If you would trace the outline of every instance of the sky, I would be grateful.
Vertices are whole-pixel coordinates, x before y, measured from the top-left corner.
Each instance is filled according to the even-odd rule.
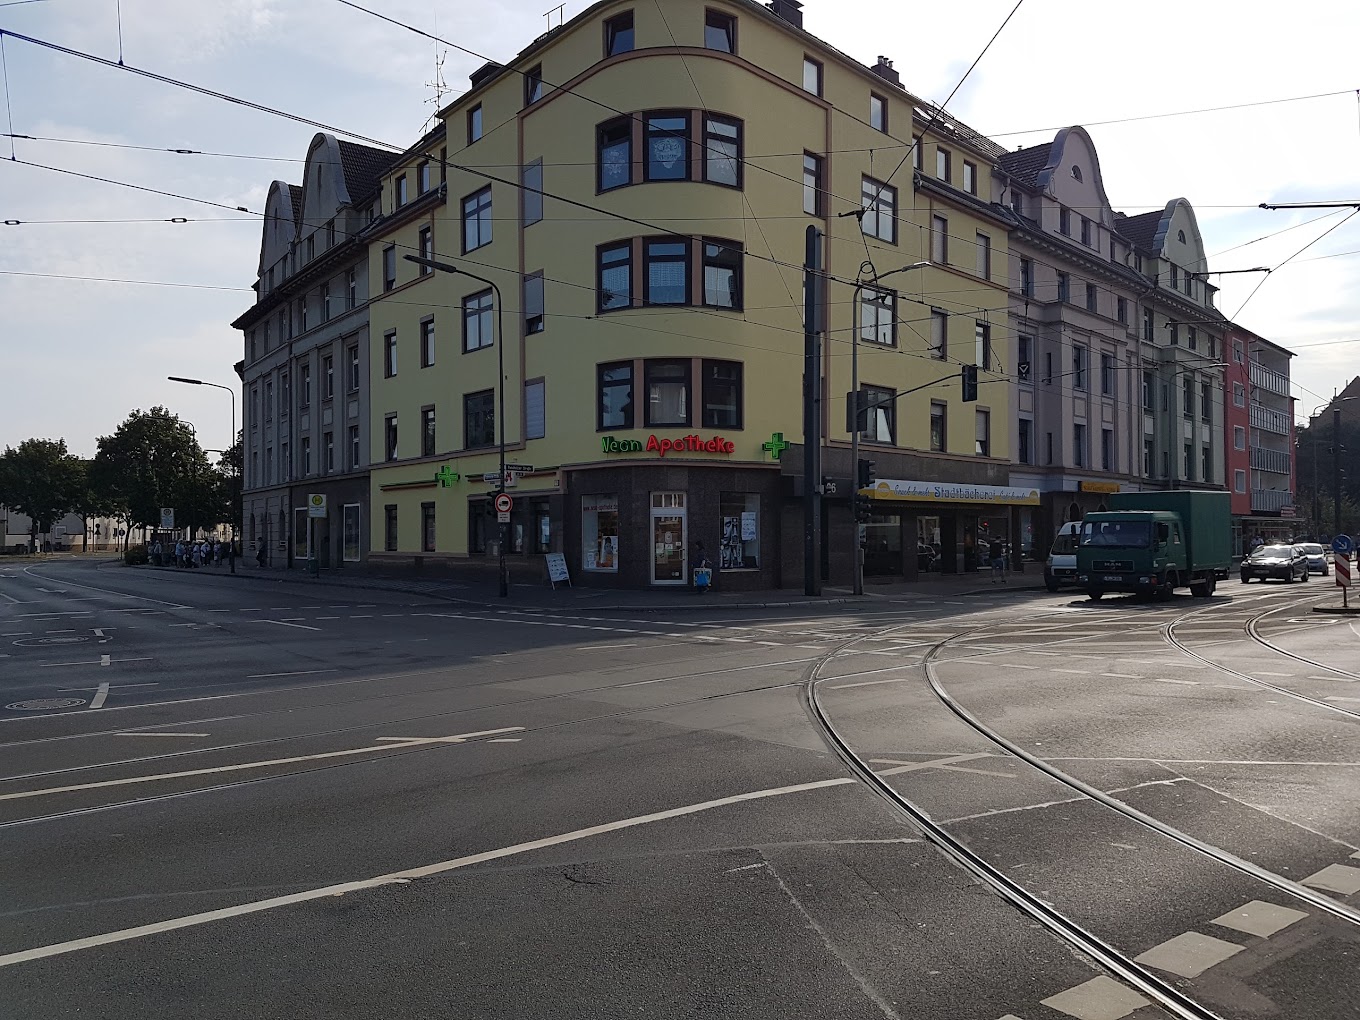
[[[1096,143],[1107,194],[1115,208],[1134,215],[1186,197],[1195,208],[1213,270],[1280,267],[1252,294],[1262,274],[1222,275],[1217,307],[1240,324],[1297,353],[1292,370],[1300,420],[1360,371],[1360,216],[1343,223],[1350,210],[1261,211],[1260,202],[1360,201],[1360,6],[1354,0],[1313,0],[1305,18],[1262,0],[1143,0],[1137,7],[1091,0],[1025,0],[976,67],[963,77],[1015,3],[903,4],[900,0],[806,0],[804,28],[868,65],[882,53],[893,61],[908,91],[940,103],[962,82],[949,111],[1010,149],[1050,141],[1058,127],[1085,125]],[[229,394],[167,382],[168,374],[239,385],[232,367],[241,356],[241,335],[228,324],[251,304],[260,240],[260,212],[272,179],[296,180],[314,129],[16,40],[4,38],[8,116],[0,131],[146,147],[152,151],[54,141],[12,140],[16,159],[223,203],[224,210],[41,169],[11,159],[10,138],[0,136],[0,447],[31,437],[64,437],[73,453],[93,456],[98,436],[108,434],[134,409],[162,404],[194,424],[203,447],[220,449],[231,442]],[[366,136],[409,146],[427,125],[433,106],[436,45],[334,0],[0,0],[0,27],[312,118]],[[546,28],[545,0],[369,0],[363,4],[498,61],[507,61]],[[482,58],[448,48],[442,75],[456,96]],[[57,279],[52,276],[148,281],[142,284]],[[579,0],[564,7],[568,19],[589,5]],[[1164,115],[1257,103],[1184,117]],[[221,155],[179,155],[163,150],[192,149]]]

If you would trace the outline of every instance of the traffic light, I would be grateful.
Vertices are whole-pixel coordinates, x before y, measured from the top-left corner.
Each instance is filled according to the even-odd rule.
[[[875,470],[875,461],[862,458],[858,460],[857,469],[857,487],[860,491],[871,487],[876,479]]]
[[[976,401],[978,392],[978,369],[976,365],[963,365],[961,373],[962,387],[962,401],[967,402]]]
[[[868,425],[868,395],[864,390],[846,392],[846,429],[847,433],[866,432]]]

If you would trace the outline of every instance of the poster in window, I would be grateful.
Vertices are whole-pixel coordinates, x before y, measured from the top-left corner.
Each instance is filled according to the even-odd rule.
[[[745,542],[754,541],[757,537],[757,513],[750,511],[743,511],[741,518],[741,541]]]

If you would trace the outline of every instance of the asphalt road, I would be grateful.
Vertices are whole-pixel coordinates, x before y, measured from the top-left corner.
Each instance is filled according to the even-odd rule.
[[[1360,988],[1360,625],[1309,613],[1330,585],[1225,585],[1214,599],[1152,604],[1000,590],[973,597],[908,597],[829,607],[620,613],[482,608],[413,594],[58,562],[0,565],[0,1018],[662,1017],[1143,1020],[1163,1016],[1355,1018]],[[997,893],[1009,881],[1095,943],[1075,942]]]

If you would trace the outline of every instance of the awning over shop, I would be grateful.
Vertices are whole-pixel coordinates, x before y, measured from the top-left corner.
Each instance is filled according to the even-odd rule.
[[[1036,506],[1040,504],[1040,492],[1034,488],[912,480],[878,479],[872,487],[861,490],[861,495],[878,500],[905,501],[929,504],[960,503],[983,505],[1027,505]]]

